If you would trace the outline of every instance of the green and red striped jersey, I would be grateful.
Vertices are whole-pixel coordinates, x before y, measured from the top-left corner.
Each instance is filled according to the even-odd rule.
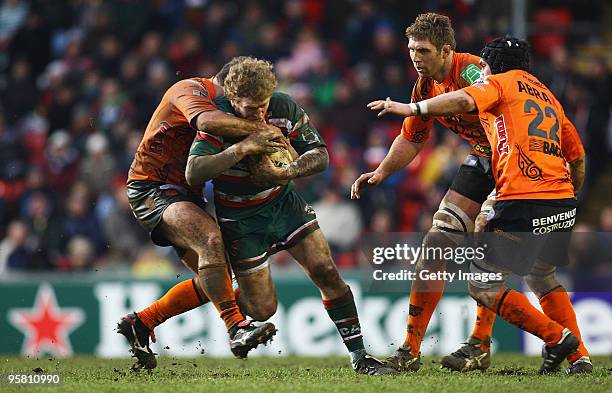
[[[271,188],[258,186],[251,181],[250,174],[245,159],[224,172],[213,180],[216,207],[219,215],[226,218],[237,219],[253,214],[258,210],[271,204],[290,190],[294,188],[293,181],[284,186],[275,186]],[[317,129],[310,123],[308,115],[289,95],[275,91],[271,98],[266,117],[267,122],[280,128],[289,139],[294,149],[301,155],[308,151],[325,145]],[[219,153],[241,139],[215,136],[199,130],[190,149],[189,155],[213,155]],[[220,96],[213,102],[221,110],[232,115],[237,115],[226,96]]]

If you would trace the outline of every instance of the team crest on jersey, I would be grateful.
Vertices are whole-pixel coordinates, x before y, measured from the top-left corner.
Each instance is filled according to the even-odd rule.
[[[480,77],[481,75],[481,71],[477,66],[473,64],[469,64],[460,74],[461,77],[467,81],[470,85],[477,81]]]
[[[494,124],[498,139],[497,147],[497,151],[500,157],[506,154],[508,154],[509,150],[506,127],[504,118],[503,114],[494,119]]]

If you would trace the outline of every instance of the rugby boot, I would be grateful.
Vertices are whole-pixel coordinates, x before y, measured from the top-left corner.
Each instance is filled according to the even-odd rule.
[[[392,368],[400,372],[407,371],[417,371],[421,366],[420,356],[416,357],[412,355],[410,351],[410,347],[399,347],[394,353],[394,354],[386,358],[382,363],[386,366]]]
[[[592,363],[589,357],[583,356],[573,363],[572,362],[566,370],[567,375],[580,374],[586,373],[584,374],[592,373],[593,369]]]
[[[352,366],[355,372],[359,374],[372,375],[397,375],[400,373],[398,371],[392,368],[387,366],[377,359],[371,356],[366,353],[361,357],[356,360],[357,361],[352,362]]]
[[[231,351],[235,357],[242,359],[246,358],[249,351],[255,348],[260,344],[265,344],[270,341],[277,331],[274,324],[267,322],[260,325],[256,325],[250,320],[244,320],[233,327],[230,331],[230,338],[229,342]]]
[[[126,337],[130,346],[130,351],[137,361],[133,368],[136,369],[154,369],[157,365],[156,354],[150,349],[150,339],[154,343],[156,339],[153,331],[147,328],[138,317],[135,312],[121,318],[117,325],[116,332]]]
[[[447,368],[453,371],[464,372],[476,370],[484,371],[490,367],[491,359],[490,351],[483,351],[482,346],[482,342],[478,339],[474,337],[470,337],[464,345],[456,351],[443,357],[440,362],[443,368]]]
[[[558,371],[561,364],[569,354],[575,351],[579,345],[579,341],[577,337],[571,333],[569,329],[564,328],[560,340],[555,344],[550,346],[546,346],[545,350],[543,350],[544,360],[542,365],[539,370],[540,374],[552,373]]]

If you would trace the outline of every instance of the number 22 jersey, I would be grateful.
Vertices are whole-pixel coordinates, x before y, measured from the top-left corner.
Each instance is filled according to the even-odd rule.
[[[530,73],[520,70],[512,70],[507,72],[489,76],[463,89],[475,101],[482,124],[492,148],[492,166],[496,184],[497,200],[536,199],[561,199],[574,197],[574,191],[567,163],[585,156],[584,147],[574,126],[567,118],[561,105],[548,88]]]

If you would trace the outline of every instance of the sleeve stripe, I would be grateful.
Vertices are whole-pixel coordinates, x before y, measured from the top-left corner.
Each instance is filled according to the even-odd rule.
[[[216,137],[204,132],[200,131],[199,131],[196,136],[197,141],[198,140],[203,140],[214,145],[216,147],[220,149],[222,148],[222,141],[217,138]]]

